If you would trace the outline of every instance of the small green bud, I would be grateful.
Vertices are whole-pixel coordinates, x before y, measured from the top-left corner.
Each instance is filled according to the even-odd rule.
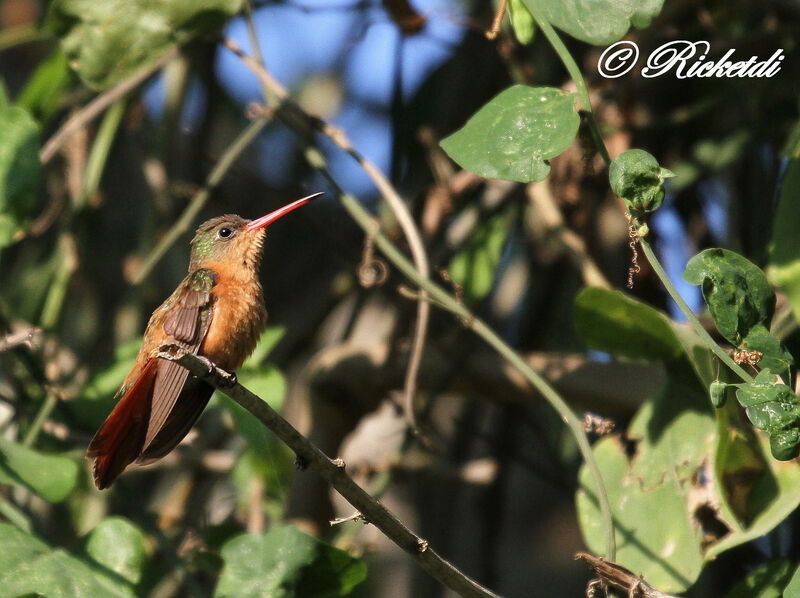
[[[535,31],[535,24],[531,13],[521,0],[510,0],[508,7],[509,16],[515,36],[520,43],[524,45],[530,44],[533,39]]]
[[[612,162],[609,171],[609,177],[610,185],[615,194],[624,200],[631,214],[635,215],[656,210],[662,203],[664,196],[663,181],[676,175],[667,169],[660,167],[656,159],[646,151],[638,149],[633,149],[622,153]]]
[[[710,386],[710,398],[713,406],[717,408],[724,406],[726,399],[728,384],[715,379]]]

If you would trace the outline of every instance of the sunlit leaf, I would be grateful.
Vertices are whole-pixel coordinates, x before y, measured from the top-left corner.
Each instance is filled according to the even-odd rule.
[[[702,490],[695,474],[713,450],[716,425],[706,398],[695,384],[689,385],[668,377],[667,383],[636,415],[629,432],[633,444],[630,456],[617,436],[603,438],[594,446],[594,454],[602,473],[615,521],[617,548],[616,561],[640,575],[652,585],[665,592],[680,592],[692,585],[703,567],[702,532],[692,514],[691,493]],[[585,541],[592,552],[603,554],[605,534],[590,473],[584,464],[580,474],[580,489],[577,495],[578,518]]]
[[[664,0],[590,0],[523,0],[528,5],[535,4],[542,12],[549,22],[578,39],[595,45],[606,44],[616,41],[623,37],[631,27],[643,28],[649,25],[653,18],[659,14]]]
[[[770,335],[768,328],[774,312],[776,299],[764,273],[746,258],[732,251],[716,248],[705,250],[695,256],[688,262],[683,277],[689,283],[701,286],[703,295],[718,331],[737,348],[764,353],[758,367],[771,369],[780,374],[794,361],[779,341]]]
[[[770,449],[768,439],[760,434],[754,449],[760,453],[758,460],[764,464],[764,469],[753,479],[751,488],[744,495],[746,499],[743,505],[745,511],[743,515],[747,525],[739,527],[732,521],[726,520],[732,531],[716,543],[711,545],[706,552],[706,559],[711,560],[723,552],[763,536],[771,531],[788,517],[800,504],[800,465],[795,461],[779,461],[769,457]],[[747,457],[737,468],[727,468],[725,479],[729,484],[732,480],[753,478],[755,472],[751,457]],[[737,489],[736,494],[742,496],[742,491]]]
[[[736,393],[737,399],[745,409],[748,417],[753,425],[769,434],[771,451],[776,459],[785,460],[794,459],[800,450],[800,397],[796,396],[787,385],[775,382],[775,376],[767,369],[760,371],[753,382],[741,384]]]
[[[753,326],[759,323],[769,326],[775,307],[775,296],[763,272],[748,260],[735,252],[724,249],[715,248],[705,250],[694,256],[687,264],[683,277],[690,284],[701,285],[703,295],[719,332],[731,343],[738,346]]]
[[[0,438],[0,483],[11,484],[25,486],[44,499],[50,502],[59,502],[65,499],[76,485],[78,474],[78,465],[73,459],[61,456],[44,454],[7,439]]]
[[[225,566],[214,595],[218,597],[253,598],[286,598],[297,596],[308,598],[330,598],[347,595],[365,578],[366,568],[363,562],[291,526],[276,528],[264,535],[241,535],[227,542],[221,552]]]
[[[530,87],[516,84],[497,95],[472,116],[463,128],[441,141],[441,145],[451,158],[464,168],[484,178],[503,179],[520,182],[532,182],[542,180],[549,174],[550,168],[547,160],[563,152],[572,142],[578,130],[579,118],[575,109],[574,94],[550,87]]]
[[[145,539],[143,533],[135,526],[125,519],[118,517],[109,517],[100,522],[89,535],[85,549],[88,556],[97,563],[135,585],[140,581],[145,558]]]

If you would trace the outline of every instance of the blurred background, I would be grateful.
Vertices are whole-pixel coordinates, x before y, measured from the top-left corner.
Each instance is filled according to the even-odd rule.
[[[42,173],[37,202],[25,234],[0,252],[0,335],[36,327],[32,347],[0,352],[0,419],[4,437],[15,438],[44,416],[32,442],[41,450],[64,453],[81,464],[76,487],[57,505],[10,487],[0,491],[35,516],[36,530],[53,545],[72,547],[106,515],[122,515],[144,530],[149,557],[138,591],[151,596],[210,595],[220,566],[216,550],[241,530],[260,532],[286,520],[366,559],[369,574],[355,592],[366,597],[439,596],[447,593],[375,529],[360,523],[327,524],[353,511],[312,472],[295,472],[292,455],[224,397],[217,397],[180,448],[153,466],[129,469],[108,492],[95,492],[81,456],[131,364],[148,317],[185,275],[190,234],[184,234],[157,263],[145,267],[152,248],[168,232],[262,101],[261,85],[236,56],[210,37],[190,41],[165,68],[68,141]],[[559,419],[533,391],[456,319],[434,309],[419,381],[420,437],[409,434],[399,403],[417,305],[397,290],[406,281],[393,270],[379,286],[363,287],[357,274],[370,243],[337,203],[335,191],[308,164],[295,133],[274,119],[237,158],[190,227],[223,212],[254,218],[306,193],[328,191],[327,196],[269,228],[262,271],[270,328],[239,379],[279,409],[330,456],[343,456],[351,473],[437,550],[483,584],[506,596],[580,596],[590,575],[572,556],[583,547],[573,507],[579,456]],[[597,412],[623,426],[661,378],[658,366],[616,363],[588,351],[572,327],[572,298],[586,284],[624,288],[631,255],[624,212],[608,188],[607,174],[583,127],[574,145],[552,161],[551,177],[534,185],[484,180],[458,168],[437,145],[489,99],[513,83],[572,88],[559,60],[538,31],[529,45],[519,43],[505,23],[497,39],[486,39],[496,6],[480,0],[289,0],[255,3],[252,17],[266,66],[307,111],[341,128],[357,149],[384,171],[413,211],[439,282],[451,288],[560,389],[577,412]],[[781,47],[788,57],[774,79],[645,79],[636,70],[619,80],[597,76],[599,49],[563,36],[587,78],[597,118],[612,157],[631,147],[644,147],[678,175],[669,182],[666,204],[650,222],[656,249],[676,283],[689,257],[706,246],[727,246],[763,264],[783,162],[780,154],[798,114],[800,4],[792,1],[669,1],[649,28],[629,32],[643,54],[672,39],[708,40],[714,52],[767,57]],[[0,4],[0,75],[7,95],[35,114],[45,139],[93,94],[73,74],[46,22],[47,2],[4,0]],[[392,238],[406,251],[403,236],[359,164],[320,137],[319,142],[336,182],[372,211]],[[742,577],[746,552],[722,557],[705,569],[692,595],[721,595]],[[631,294],[679,317],[643,259]],[[244,19],[235,16],[222,31],[248,54],[254,53]],[[693,308],[702,305],[698,290],[681,287]]]

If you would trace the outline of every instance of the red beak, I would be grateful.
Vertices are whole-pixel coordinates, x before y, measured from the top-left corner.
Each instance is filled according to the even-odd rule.
[[[285,215],[315,198],[325,193],[319,192],[294,201],[272,212],[257,219],[250,221],[243,229],[248,232],[259,229],[267,226]]]

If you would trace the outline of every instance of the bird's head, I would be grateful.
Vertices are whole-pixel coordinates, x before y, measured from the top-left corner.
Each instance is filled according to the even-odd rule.
[[[201,224],[191,242],[190,272],[203,268],[211,268],[228,267],[243,268],[245,272],[256,272],[260,260],[261,250],[267,226],[283,216],[322,194],[317,193],[312,195],[299,199],[255,220],[247,220],[237,215],[229,214],[213,218]]]

